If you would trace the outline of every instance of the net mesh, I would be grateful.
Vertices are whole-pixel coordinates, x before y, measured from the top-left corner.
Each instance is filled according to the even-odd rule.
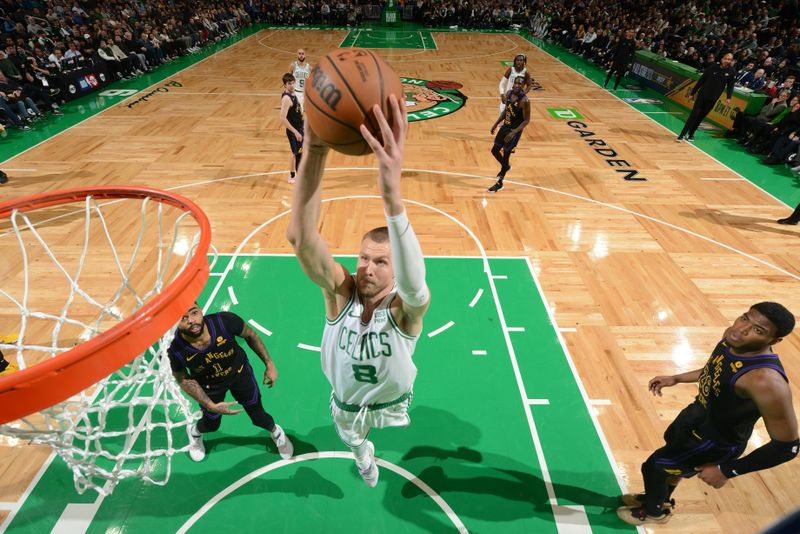
[[[153,199],[124,199],[101,203],[89,195],[82,202],[84,208],[53,216],[52,210],[11,213],[3,235],[4,259],[0,266],[0,349],[11,364],[6,372],[24,369],[48,358],[55,358],[79,343],[87,341],[114,326],[163,290],[189,263],[198,245],[201,231],[189,212]],[[172,455],[188,450],[185,427],[198,418],[173,378],[166,352],[175,334],[173,326],[141,354],[97,384],[56,405],[0,427],[1,435],[51,446],[73,471],[75,488],[81,494],[89,488],[106,495],[124,478],[136,477],[161,486],[169,480]],[[15,241],[18,258],[12,258],[9,240]]]

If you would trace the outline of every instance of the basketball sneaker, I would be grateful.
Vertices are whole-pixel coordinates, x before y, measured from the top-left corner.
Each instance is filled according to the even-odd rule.
[[[271,435],[271,439],[275,444],[282,459],[290,459],[293,455],[293,444],[280,426],[276,424],[275,429]]]
[[[202,435],[197,428],[197,424],[187,425],[187,432],[189,439],[189,454],[192,460],[196,462],[200,462],[205,458],[206,454]]]
[[[647,524],[663,524],[669,521],[672,515],[670,510],[664,509],[660,515],[654,516],[648,514],[643,506],[624,506],[617,509],[617,515],[625,523],[636,526],[641,526]]]
[[[621,496],[621,501],[624,506],[637,507],[643,506],[645,502],[645,493],[632,494],[634,493],[629,493]],[[675,507],[675,503],[674,499],[666,499],[662,506],[662,509],[672,509]]]
[[[496,183],[487,190],[490,192],[496,192],[503,188],[503,181],[502,179],[498,179]]]
[[[374,456],[374,446],[372,442],[368,442],[368,453],[365,460],[366,465],[362,466],[362,465],[357,458],[356,463],[360,475],[367,486],[371,488],[377,485],[379,477],[379,471]]]

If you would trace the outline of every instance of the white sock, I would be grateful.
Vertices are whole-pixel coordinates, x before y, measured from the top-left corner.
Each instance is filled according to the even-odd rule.
[[[281,435],[282,431],[282,429],[277,425],[275,425],[275,428],[270,433],[272,438],[277,438]]]

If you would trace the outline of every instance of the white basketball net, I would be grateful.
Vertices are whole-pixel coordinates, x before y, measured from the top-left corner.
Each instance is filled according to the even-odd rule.
[[[4,256],[13,256],[9,243],[15,238],[21,257],[22,272],[17,275],[14,291],[0,286],[0,328],[9,325],[1,321],[15,315],[9,304],[18,310],[17,338],[0,339],[0,348],[9,362],[23,369],[47,357],[54,357],[108,329],[158,294],[187,266],[198,243],[200,231],[196,223],[191,237],[181,225],[190,213],[150,199],[127,199],[99,204],[92,197],[86,197],[83,212],[73,212],[71,222],[84,235],[71,234],[76,243],[83,242],[78,256],[76,246],[65,247],[59,234],[48,243],[42,235],[49,229],[63,227],[48,220],[32,222],[28,214],[16,211],[10,217],[11,229],[2,242]],[[50,445],[73,471],[75,488],[80,494],[90,488],[107,495],[123,478],[136,477],[160,486],[168,482],[172,455],[188,450],[185,427],[198,418],[173,378],[166,353],[175,333],[172,327],[153,346],[95,386],[55,406],[0,427],[0,433],[12,438]],[[124,246],[115,245],[115,236],[107,224],[103,211],[117,210],[109,206],[122,203],[128,206],[140,201],[138,239],[129,225],[138,217],[129,215],[125,220],[128,234]],[[55,300],[53,282],[53,278],[64,279],[66,291]],[[81,287],[82,282],[91,278],[94,286],[100,278],[102,289],[92,292]],[[40,272],[48,273],[51,283],[44,284],[35,280]],[[36,292],[46,292],[47,298],[36,298]],[[102,271],[93,273],[87,265]]]

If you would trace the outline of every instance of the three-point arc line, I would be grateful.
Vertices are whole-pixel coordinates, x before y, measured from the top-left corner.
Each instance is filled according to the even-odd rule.
[[[472,300],[469,305],[470,308],[473,308],[477,303],[483,293],[483,289],[481,288],[480,288]]]
[[[428,337],[433,337],[443,332],[451,327],[455,324],[453,321],[450,321],[441,327],[429,333],[428,332]]]
[[[267,336],[272,336],[272,332],[261,325],[254,320],[249,318],[248,322],[251,326],[260,332],[266,335]]]

